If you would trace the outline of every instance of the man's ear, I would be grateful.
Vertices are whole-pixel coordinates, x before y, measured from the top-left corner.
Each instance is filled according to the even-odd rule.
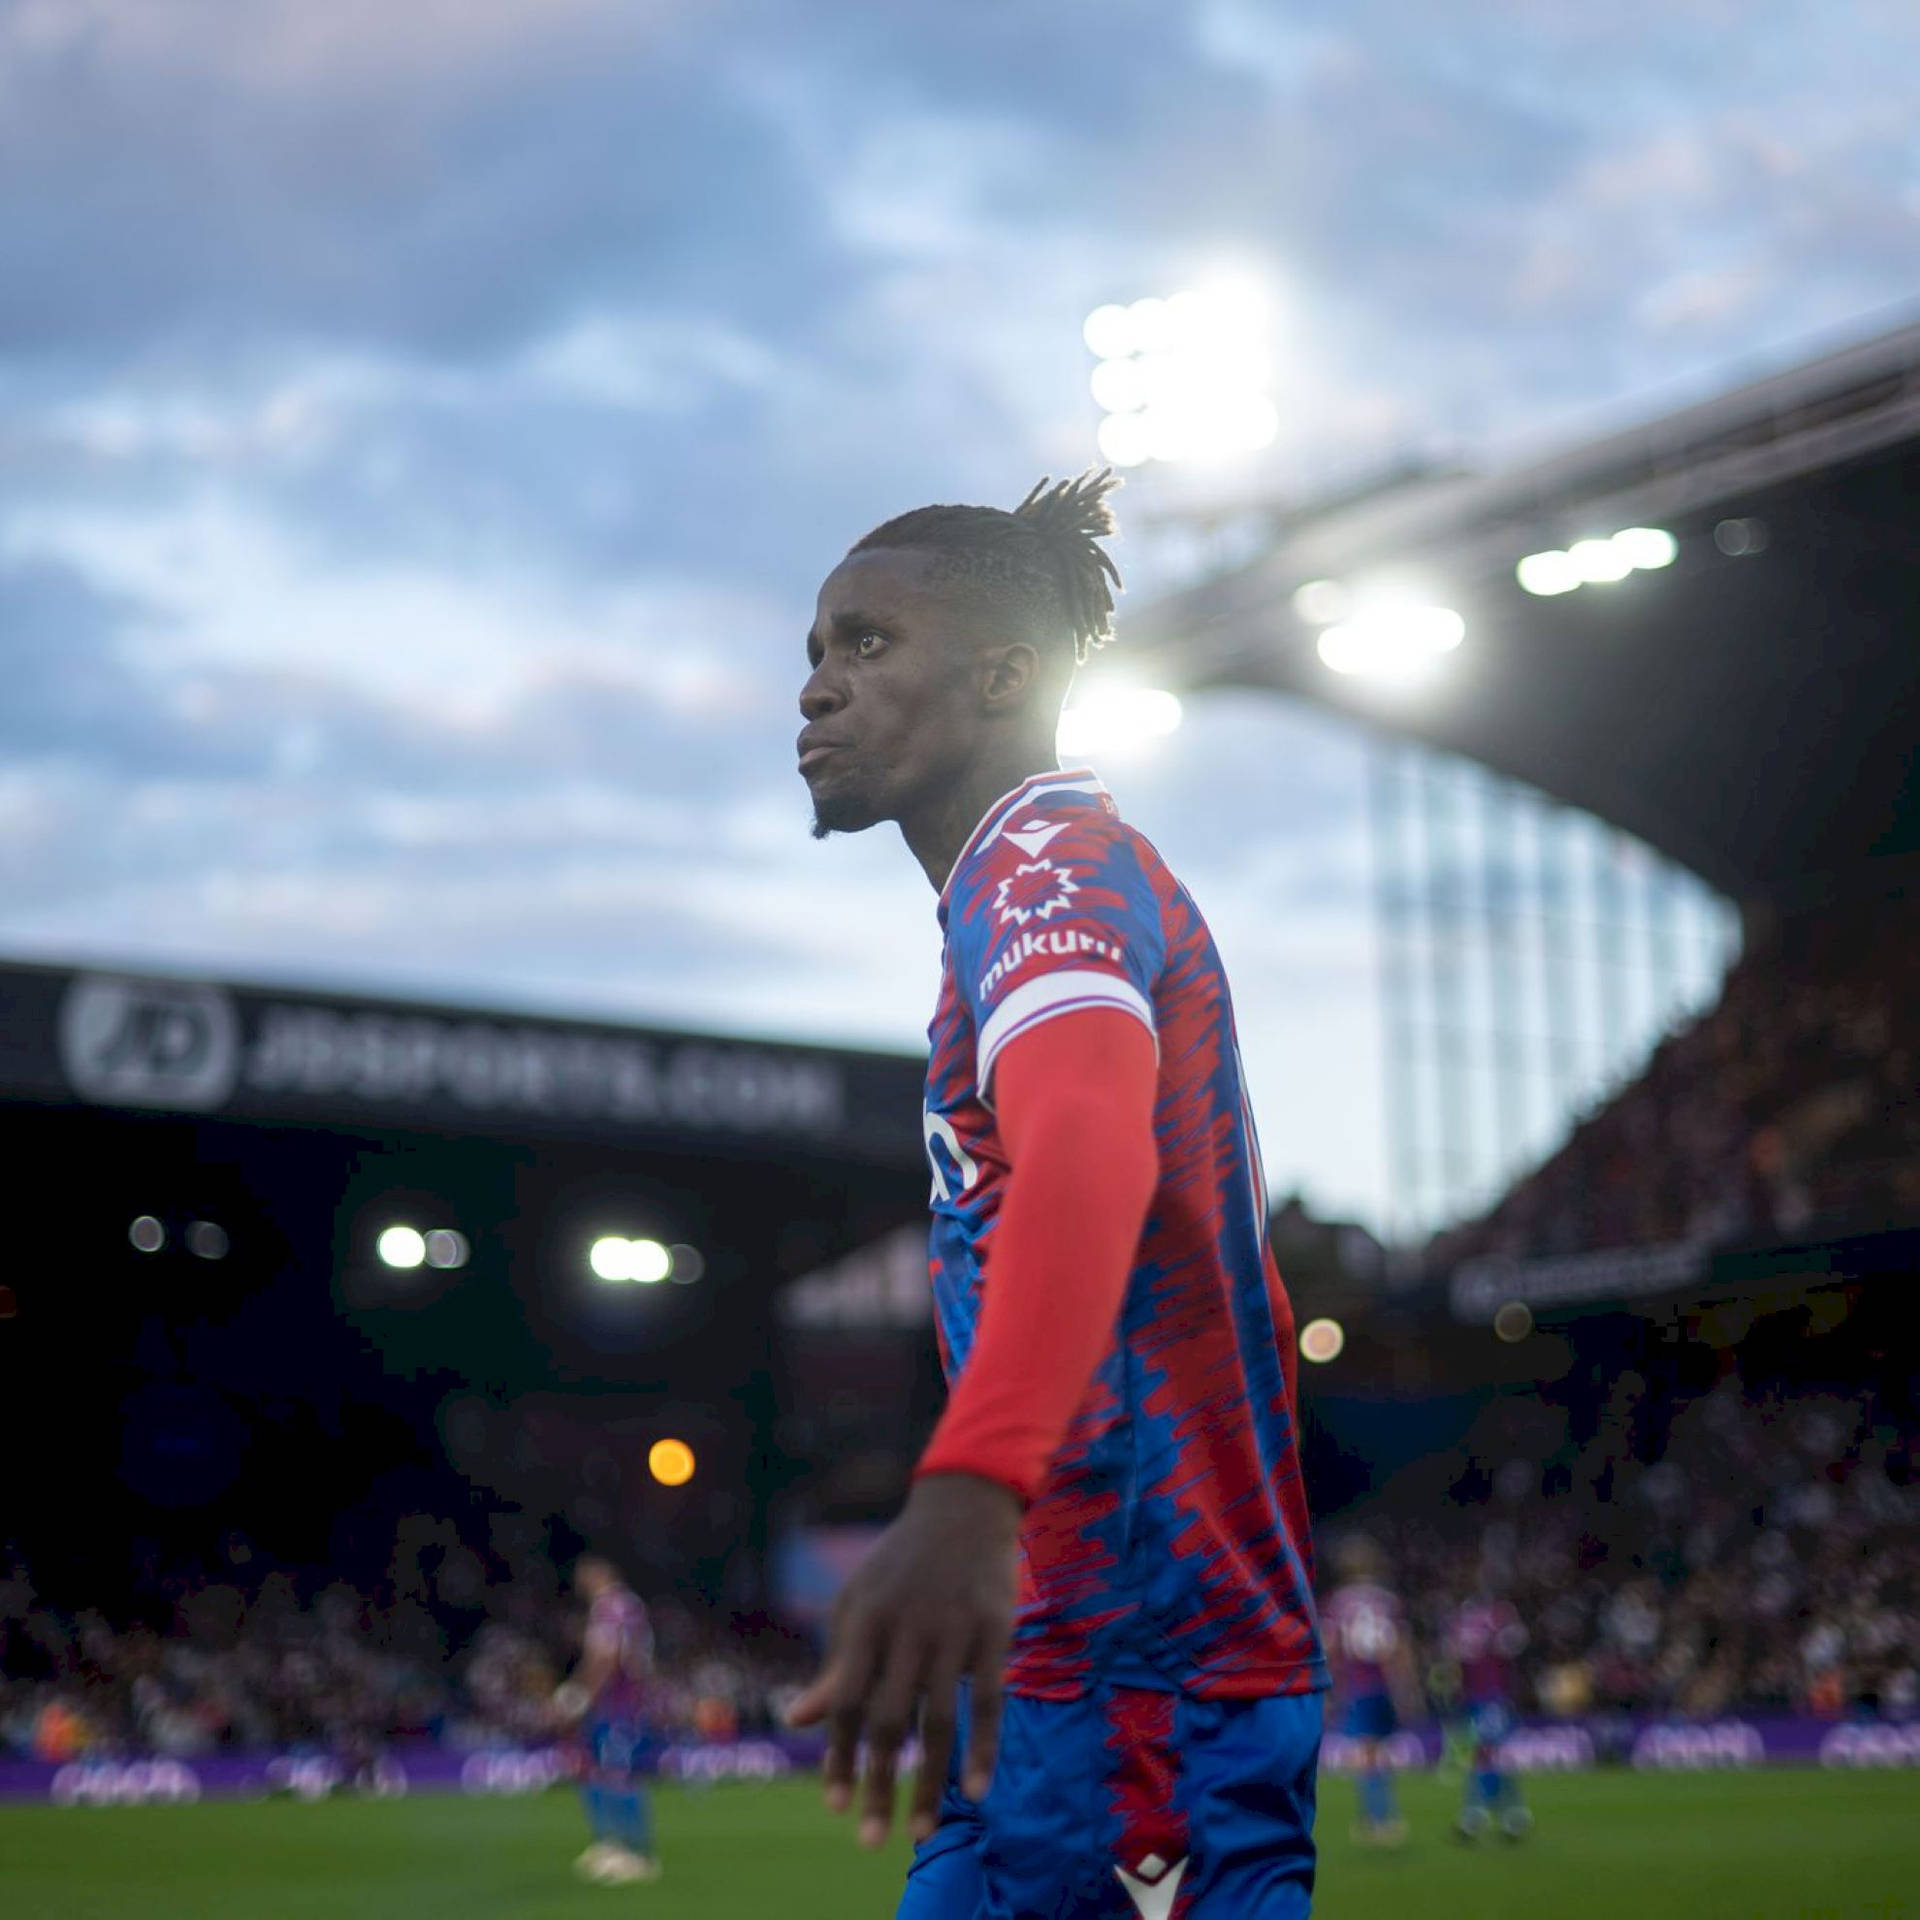
[[[1040,678],[1041,663],[1038,652],[1029,642],[1014,642],[990,650],[984,659],[983,699],[990,710],[1002,711],[1022,706],[1031,699]]]

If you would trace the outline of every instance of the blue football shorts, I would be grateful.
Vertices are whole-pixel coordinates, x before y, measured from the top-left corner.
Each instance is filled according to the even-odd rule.
[[[1240,1701],[1199,1700],[1168,1692],[1106,1686],[1068,1703],[1006,1697],[994,1783],[978,1805],[961,1798],[951,1771],[937,1831],[916,1849],[897,1920],[1205,1920],[1305,1920],[1316,1871],[1313,1828],[1323,1703],[1319,1693]]]
[[[1342,1733],[1349,1738],[1374,1741],[1384,1741],[1398,1731],[1398,1717],[1391,1698],[1384,1694],[1366,1694],[1354,1697],[1347,1704],[1341,1728]]]
[[[641,1774],[648,1747],[648,1733],[639,1719],[626,1715],[596,1715],[591,1716],[581,1731],[591,1766],[593,1779],[602,1785],[635,1783]]]
[[[1493,1751],[1515,1730],[1515,1717],[1509,1705],[1501,1701],[1483,1701],[1469,1706],[1467,1720],[1477,1757],[1483,1761],[1490,1758]]]

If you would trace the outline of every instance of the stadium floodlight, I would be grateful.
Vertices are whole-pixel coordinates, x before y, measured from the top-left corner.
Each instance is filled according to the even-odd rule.
[[[140,1252],[150,1254],[159,1252],[166,1244],[166,1230],[161,1221],[154,1216],[144,1214],[135,1218],[129,1227],[128,1238],[133,1247]]]
[[[1088,315],[1083,326],[1083,338],[1089,350],[1100,360],[1123,359],[1134,351],[1134,329],[1128,308],[1118,304],[1107,304],[1096,309]]]
[[[1578,541],[1568,550],[1546,550],[1524,556],[1516,565],[1516,577],[1521,587],[1531,594],[1546,597],[1572,592],[1582,585],[1616,583],[1635,570],[1657,570],[1672,564],[1678,554],[1678,539],[1665,529],[1646,527],[1626,528],[1606,539],[1594,538]]]
[[[1617,532],[1610,543],[1631,568],[1642,570],[1658,570],[1672,564],[1678,553],[1678,542],[1671,533],[1663,529],[1647,527],[1634,527]]]
[[[1315,579],[1304,583],[1292,593],[1290,604],[1295,615],[1306,624],[1323,628],[1343,620],[1351,610],[1352,597],[1346,586],[1337,580]]]
[[[1273,442],[1281,421],[1267,390],[1272,374],[1265,343],[1268,326],[1265,303],[1256,292],[1242,287],[1212,286],[1095,309],[1083,325],[1083,337],[1097,361],[1089,386],[1105,416],[1097,435],[1103,456],[1117,465],[1216,458],[1255,451]]]
[[[685,1485],[694,1477],[696,1462],[693,1450],[685,1441],[669,1436],[653,1442],[648,1454],[648,1468],[653,1479],[664,1486],[677,1487]]]
[[[668,1278],[673,1269],[673,1254],[663,1242],[649,1238],[631,1238],[610,1235],[597,1238],[588,1250],[589,1266],[597,1277],[609,1283],[655,1284]]]
[[[624,1236],[603,1236],[594,1240],[589,1249],[588,1258],[590,1269],[601,1280],[611,1283],[621,1282],[628,1278],[628,1242]]]
[[[425,1263],[427,1252],[425,1237],[414,1227],[397,1223],[382,1230],[376,1241],[376,1253],[385,1266],[399,1270],[413,1270]]]
[[[1326,1364],[1337,1358],[1345,1346],[1345,1332],[1339,1321],[1323,1317],[1309,1321],[1299,1332],[1299,1346],[1302,1357],[1315,1364]]]
[[[1105,752],[1128,752],[1174,732],[1180,725],[1184,713],[1178,696],[1161,689],[1108,686],[1090,692],[1062,711],[1056,743],[1062,757],[1074,758]]]
[[[464,1267],[470,1258],[471,1248],[466,1236],[456,1230],[448,1229],[435,1229],[424,1234],[424,1257],[426,1265],[437,1270],[454,1270]]]
[[[1611,539],[1592,538],[1576,542],[1567,550],[1569,560],[1583,584],[1609,584],[1624,579],[1633,569],[1631,562],[1624,556]]]
[[[1330,670],[1345,675],[1404,682],[1423,676],[1442,656],[1458,647],[1466,634],[1462,616],[1451,608],[1409,604],[1375,606],[1323,630],[1316,645],[1320,659]]]
[[[1555,596],[1576,590],[1585,578],[1568,553],[1561,550],[1548,550],[1524,556],[1516,565],[1516,575],[1519,585],[1530,594],[1543,597]]]

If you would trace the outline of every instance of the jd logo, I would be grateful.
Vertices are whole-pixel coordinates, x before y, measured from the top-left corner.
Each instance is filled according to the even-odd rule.
[[[70,1083],[81,1096],[100,1103],[207,1111],[223,1105],[233,1091],[239,1060],[238,1024],[230,998],[223,989],[210,985],[84,974],[70,984],[60,1009],[59,1040],[62,1065]]]

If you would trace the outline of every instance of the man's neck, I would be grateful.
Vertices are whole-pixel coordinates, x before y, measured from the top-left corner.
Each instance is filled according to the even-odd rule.
[[[942,891],[957,859],[977,826],[995,803],[1033,777],[1058,770],[1058,754],[1046,747],[1032,744],[977,760],[963,776],[931,799],[926,807],[898,821],[906,844],[927,875],[936,892]]]

